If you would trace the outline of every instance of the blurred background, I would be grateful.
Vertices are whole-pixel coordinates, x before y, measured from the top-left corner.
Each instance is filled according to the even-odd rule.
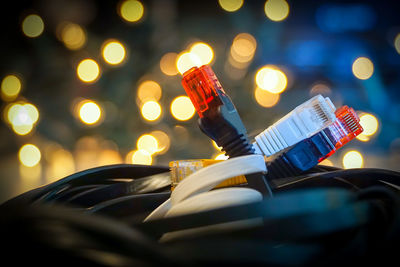
[[[1,151],[0,174],[0,202],[27,190],[54,181],[77,171],[106,164],[127,163],[166,165],[172,160],[199,158],[224,158],[219,149],[198,128],[196,114],[180,83],[181,73],[196,64],[211,64],[222,85],[235,104],[250,135],[254,136],[307,99],[318,94],[329,96],[337,107],[345,104],[353,107],[360,115],[364,133],[323,163],[346,168],[361,167],[378,167],[400,171],[400,34],[399,9],[394,1],[305,1],[271,0],[266,1],[226,0],[179,1],[175,0],[132,0],[110,1],[67,0],[3,1],[1,21],[1,104],[0,147]]]

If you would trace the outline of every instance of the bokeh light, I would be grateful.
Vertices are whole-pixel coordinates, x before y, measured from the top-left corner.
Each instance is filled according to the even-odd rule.
[[[20,103],[16,103],[12,104],[6,109],[7,115],[7,120],[11,125],[14,132],[19,135],[25,135],[31,132],[35,123],[39,120],[39,112],[36,107],[32,104],[28,103]]]
[[[137,92],[137,96],[141,102],[145,102],[151,100],[156,101],[160,100],[160,99],[162,95],[162,91],[161,87],[157,82],[149,80],[142,82],[139,86]]]
[[[369,58],[363,57],[358,57],[353,63],[352,67],[352,71],[355,77],[359,79],[364,80],[369,79],[373,74],[374,70],[374,66],[372,62]]]
[[[310,95],[313,96],[320,94],[326,96],[330,95],[332,94],[332,90],[328,87],[328,85],[322,83],[318,83],[313,86],[312,87],[310,91]]]
[[[111,149],[103,149],[99,154],[98,161],[98,165],[101,166],[107,165],[118,164],[122,163],[122,159],[120,154],[118,151]]]
[[[320,165],[331,166],[335,166],[334,165],[331,160],[327,159],[325,159],[318,164]]]
[[[8,75],[3,78],[3,79],[1,83],[1,95],[3,100],[7,101],[11,101],[15,99],[18,95],[20,92],[22,87],[20,79],[17,76],[13,75]]]
[[[170,109],[171,113],[175,119],[179,120],[180,121],[184,121],[188,120],[193,117],[194,113],[195,113],[195,109],[189,97],[185,96],[178,96],[172,101]]]
[[[343,166],[345,169],[354,168],[362,168],[364,164],[363,156],[362,155],[359,151],[353,150],[346,153],[345,153],[342,160]]]
[[[47,182],[52,182],[59,179],[71,174],[75,171],[75,166],[74,159],[72,153],[67,150],[60,148],[50,151],[46,157],[48,164],[46,170],[46,174]]]
[[[28,37],[33,38],[40,36],[44,30],[44,23],[42,19],[39,15],[33,14],[31,14],[24,18],[23,22],[22,23],[22,30],[24,34]]]
[[[81,121],[85,124],[92,125],[98,123],[102,115],[102,111],[99,105],[95,102],[91,100],[82,100],[84,101],[79,104],[79,117]]]
[[[165,132],[158,130],[150,132],[152,133],[149,134],[153,136],[157,139],[158,146],[157,149],[157,154],[163,154],[167,152],[169,150],[170,146],[170,139],[168,135]]]
[[[230,50],[230,54],[233,60],[239,63],[246,63],[253,59],[256,50],[257,44],[256,40],[251,34],[247,33],[239,33],[234,39]]]
[[[173,76],[178,74],[178,72],[176,64],[178,54],[174,53],[170,52],[172,53],[168,53],[163,56],[160,61],[160,68],[163,73],[169,76]]]
[[[398,34],[397,35],[394,41],[394,45],[396,50],[400,55],[400,33]]]
[[[118,41],[113,40],[111,41],[106,41],[103,45],[102,51],[102,55],[104,59],[108,64],[112,65],[116,65],[121,64],[124,60],[126,56],[126,50],[123,44]]]
[[[281,21],[285,19],[286,19],[289,14],[289,6],[286,0],[267,0],[264,7],[264,11],[266,15],[270,20],[275,21]]]
[[[267,91],[263,90],[258,87],[256,87],[254,94],[255,99],[258,104],[263,107],[268,108],[275,106],[279,101],[280,99],[280,95],[278,94],[273,94]]]
[[[182,74],[191,68],[195,66],[199,67],[202,65],[202,61],[201,60],[196,54],[189,52],[185,52],[178,55],[176,63],[177,68],[180,74]]]
[[[144,103],[141,108],[141,113],[144,119],[148,121],[155,121],[160,118],[162,111],[162,109],[159,103],[151,100]]]
[[[79,79],[84,82],[89,83],[93,82],[97,80],[100,74],[100,68],[98,64],[95,60],[91,59],[84,59],[78,64],[77,69],[76,71]]]
[[[379,122],[377,118],[374,115],[366,113],[362,113],[360,116],[360,123],[363,129],[363,132],[359,135],[357,137],[358,140],[363,141],[365,142],[370,140],[371,136],[375,135],[379,127]]]
[[[213,50],[210,45],[207,44],[202,42],[198,42],[198,43],[193,44],[190,49],[190,52],[196,55],[197,55],[200,60],[202,65],[209,64],[213,61],[214,57],[214,53]]]
[[[131,161],[130,163],[134,164],[151,165],[153,160],[151,155],[146,151],[144,150],[137,150],[133,152],[131,157]]]
[[[84,30],[80,25],[73,23],[65,22],[60,25],[60,38],[61,40],[68,49],[73,50],[77,50],[83,47],[86,43],[86,34]]]
[[[217,154],[214,158],[216,160],[227,160],[229,157],[224,154],[226,153],[221,153]]]
[[[122,19],[123,18],[125,21],[130,22],[136,22],[140,20],[143,16],[144,12],[144,8],[143,4],[139,1],[135,0],[125,0],[120,4],[118,12]]]
[[[24,144],[20,149],[18,154],[20,162],[25,166],[30,167],[32,167],[36,165],[40,162],[41,157],[41,153],[38,147],[32,144]]]
[[[158,141],[153,135],[149,134],[145,134],[141,136],[140,136],[137,141],[137,146],[138,150],[144,150],[150,154],[151,155],[152,155],[158,151],[158,146],[159,148]]]
[[[229,12],[234,12],[238,10],[242,7],[244,1],[242,0],[218,0],[218,2],[222,9]]]
[[[270,92],[271,93],[275,94],[279,94],[283,92],[286,88],[287,86],[287,78],[284,72],[274,66],[265,66],[263,67],[257,71],[255,78],[256,83],[259,88]]]

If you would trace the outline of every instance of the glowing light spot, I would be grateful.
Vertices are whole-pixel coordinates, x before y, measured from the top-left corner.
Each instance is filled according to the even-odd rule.
[[[86,34],[82,27],[80,25],[72,23],[64,23],[60,25],[60,38],[61,40],[68,49],[73,50],[77,50],[81,48],[85,45],[86,41]]]
[[[82,122],[86,124],[91,125],[96,123],[100,120],[102,113],[100,106],[95,102],[93,101],[88,100],[84,100],[80,105],[79,112],[79,117]]]
[[[242,7],[243,3],[243,0],[218,0],[218,2],[222,9],[229,12],[234,12],[238,10]]]
[[[313,86],[310,91],[310,95],[314,96],[315,95],[321,94],[322,95],[330,95],[332,92],[330,88],[325,84],[318,83]]]
[[[182,74],[191,68],[195,66],[200,67],[202,64],[201,60],[196,54],[189,52],[185,52],[179,55],[178,55],[176,63],[177,68],[180,74]]]
[[[287,86],[287,79],[286,75],[282,71],[277,68],[273,66],[266,66],[258,70],[255,77],[256,83],[259,88],[270,92],[271,93],[275,94],[279,94],[283,92],[286,88]]]
[[[274,106],[278,103],[280,99],[280,95],[278,94],[273,94],[267,91],[261,89],[257,87],[255,90],[254,96],[258,104],[262,106],[262,107],[269,108]]]
[[[100,68],[97,62],[91,59],[84,59],[78,64],[77,68],[77,72],[78,78],[84,82],[89,83],[93,82],[97,80],[100,74]]]
[[[219,153],[221,154],[217,154],[214,159],[217,160],[227,160],[229,157],[224,154],[226,153]]]
[[[394,44],[396,50],[400,55],[400,33],[398,34],[397,35],[395,39]]]
[[[364,80],[369,79],[373,74],[374,70],[374,66],[372,62],[369,58],[363,57],[359,57],[353,62],[352,69],[354,76],[359,79]]]
[[[175,63],[176,63],[177,58],[178,54],[174,53],[167,53],[161,58],[160,63],[160,68],[163,73],[170,76],[173,76],[178,74],[178,71]]]
[[[35,123],[39,120],[39,113],[37,109],[33,104],[27,103],[17,103],[11,105],[7,110],[7,120],[11,125],[14,132],[19,135],[25,135],[31,132]]]
[[[364,164],[363,161],[363,157],[360,152],[356,151],[357,150],[353,150],[348,152],[344,155],[342,160],[344,168],[346,169],[353,168],[362,168]]]
[[[357,137],[358,140],[365,142],[369,141],[371,139],[370,137],[374,135],[377,131],[379,127],[379,123],[377,119],[374,115],[366,113],[365,113],[360,116],[360,123],[363,128],[363,132],[359,135]]]
[[[158,142],[156,138],[153,135],[147,134],[140,136],[138,140],[137,141],[137,146],[138,150],[144,150],[150,154],[151,155],[152,155],[158,151]]]
[[[114,164],[118,164],[122,163],[122,159],[118,151],[110,149],[105,149],[100,152],[98,160],[98,165],[101,166]]]
[[[141,112],[144,119],[150,121],[154,121],[161,117],[162,109],[159,103],[155,101],[147,101],[142,105]]]
[[[221,151],[222,149],[222,147],[219,147],[214,140],[212,140],[212,144],[213,146],[216,150]]]
[[[212,48],[207,44],[202,42],[200,42],[192,45],[190,49],[190,52],[198,56],[201,61],[201,63],[202,65],[209,64],[211,63],[214,57],[214,53]]]
[[[162,95],[162,91],[161,87],[158,83],[154,81],[149,80],[141,83],[138,88],[137,95],[139,99],[141,102],[145,102],[151,100],[156,101],[160,100],[160,99]]]
[[[163,154],[167,152],[169,150],[170,146],[170,139],[168,135],[165,132],[156,130],[157,131],[152,131],[150,134],[156,138],[158,143],[157,154]]]
[[[56,149],[50,152],[48,156],[46,156],[48,163],[46,170],[46,177],[48,182],[54,181],[71,174],[75,172],[75,165],[73,155],[68,151],[61,148],[60,149]]]
[[[136,22],[140,20],[143,16],[144,12],[144,8],[142,3],[140,1],[134,0],[127,0],[122,2],[122,3],[119,7],[119,14],[125,21],[130,22]]]
[[[331,160],[327,159],[323,160],[323,161],[319,163],[319,165],[332,166],[334,166]]]
[[[132,153],[131,162],[133,164],[151,165],[152,163],[152,157],[147,151],[143,150],[137,150]]]
[[[270,20],[275,21],[281,21],[285,19],[286,19],[289,14],[289,7],[288,3],[284,0],[267,0],[265,4],[264,9],[266,15]]]
[[[181,121],[185,121],[188,120],[193,117],[194,113],[195,113],[195,109],[189,97],[185,96],[178,96],[172,101],[170,109],[172,114],[174,118]]]
[[[13,100],[17,97],[20,92],[22,85],[21,87],[21,82],[19,78],[17,76],[13,75],[8,75],[2,79],[1,87],[2,99],[6,101],[10,101]]]
[[[42,33],[44,29],[44,25],[43,21],[41,17],[35,14],[30,14],[32,15],[29,15],[23,20],[22,25],[22,30],[24,34],[28,37],[34,38],[40,36]]]
[[[257,44],[256,39],[251,35],[247,33],[239,33],[234,39],[230,50],[230,54],[233,60],[239,63],[246,63],[253,59],[256,50]]]
[[[35,145],[31,144],[26,144],[22,146],[19,151],[19,159],[22,164],[28,167],[32,167],[36,165],[40,162],[41,157],[41,153],[39,149]]]
[[[126,55],[126,51],[125,48],[120,42],[116,41],[106,41],[103,45],[102,54],[104,59],[108,64],[115,65],[121,64],[124,60]]]

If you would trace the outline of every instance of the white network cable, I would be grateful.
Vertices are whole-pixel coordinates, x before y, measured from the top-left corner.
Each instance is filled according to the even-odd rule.
[[[152,212],[144,221],[148,221],[165,217],[174,216],[219,208],[241,204],[246,204],[261,201],[262,197],[261,193],[253,189],[245,188],[227,188],[210,191],[216,186],[225,180],[232,177],[254,173],[267,171],[264,159],[262,155],[245,155],[247,156],[236,157],[201,169],[182,180],[172,192],[171,197]]]
[[[335,107],[329,98],[317,95],[297,107],[285,116],[271,126],[255,137],[255,140],[253,146],[257,154],[262,154],[266,156],[270,156],[313,135],[326,127],[336,120],[335,111]]]

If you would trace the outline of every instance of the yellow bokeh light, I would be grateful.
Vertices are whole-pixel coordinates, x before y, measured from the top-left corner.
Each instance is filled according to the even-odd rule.
[[[286,88],[287,86],[287,78],[285,74],[279,69],[273,66],[266,66],[258,70],[255,77],[256,83],[259,88],[270,92],[271,93],[275,94],[279,94],[283,92]]]
[[[144,119],[150,121],[154,121],[161,117],[162,109],[159,103],[155,101],[148,101],[144,103],[141,108],[141,113]]]
[[[104,59],[108,64],[115,65],[121,64],[124,60],[126,56],[126,52],[125,48],[120,42],[116,41],[107,41],[103,44],[102,55]]]
[[[20,92],[22,85],[21,87],[21,82],[19,78],[17,76],[13,75],[7,75],[7,76],[3,78],[1,85],[1,91],[2,99],[6,101],[10,101],[15,99],[18,95]]]
[[[174,53],[170,52],[172,53],[168,53],[163,56],[160,61],[160,68],[163,73],[170,76],[173,76],[178,74],[178,72],[175,62],[176,64],[178,54]]]
[[[167,152],[170,147],[170,139],[168,135],[165,132],[157,130],[156,131],[152,131],[150,134],[156,138],[158,143],[157,154],[163,154]]]
[[[22,30],[25,35],[32,38],[37,37],[41,35],[44,29],[44,25],[43,21],[41,17],[35,14],[31,14],[26,17],[25,18],[22,23]]]
[[[156,138],[152,135],[148,134],[143,134],[145,135],[140,136],[138,140],[137,141],[137,146],[138,150],[143,150],[147,151],[150,155],[152,155],[158,151],[158,142]]]
[[[136,22],[140,20],[143,16],[144,12],[144,8],[143,4],[139,1],[135,0],[124,0],[121,5],[120,3],[119,10],[119,14],[125,21],[130,22]]]
[[[189,52],[185,52],[178,55],[176,63],[177,68],[180,74],[182,74],[193,67],[198,66],[196,67],[200,67],[202,64],[201,60],[196,54]]]
[[[170,109],[172,114],[174,118],[181,121],[185,121],[188,120],[193,117],[194,113],[195,113],[195,109],[189,97],[185,96],[178,96],[172,101]]]
[[[227,160],[229,157],[224,154],[226,153],[221,153],[217,154],[214,158],[216,160]]]
[[[83,100],[79,105],[79,117],[82,122],[86,124],[91,125],[96,123],[100,120],[102,113],[102,111],[100,107],[96,102],[89,100]]]
[[[247,33],[239,33],[234,39],[231,48],[230,53],[233,60],[239,63],[245,63],[250,61],[254,56],[256,50],[257,44],[256,39],[251,35]]]
[[[101,166],[114,164],[118,164],[122,163],[122,159],[118,151],[111,149],[105,149],[101,151],[98,158],[98,165]]]
[[[198,42],[198,43],[193,44],[190,49],[190,52],[198,56],[201,61],[201,63],[202,65],[209,64],[211,63],[214,57],[214,53],[212,47],[207,44],[202,42]]]
[[[333,167],[334,166],[331,160],[327,159],[325,159],[319,163],[319,165],[332,166]]]
[[[36,165],[40,162],[41,157],[41,153],[37,146],[36,146],[32,144],[25,144],[20,148],[18,156],[19,156],[19,159],[22,164],[28,167],[32,167]]]
[[[286,19],[289,14],[289,6],[286,0],[267,0],[264,7],[264,11],[266,15],[270,20],[275,21],[281,21],[285,19]]]
[[[363,155],[362,157],[361,153],[355,150],[354,150],[347,152],[343,157],[342,162],[345,169],[354,168],[362,168],[364,164]]]
[[[89,83],[93,82],[97,80],[100,74],[100,68],[98,64],[95,60],[91,59],[84,59],[78,64],[77,68],[77,72],[78,78],[84,82]]]
[[[372,62],[369,58],[363,57],[358,57],[353,63],[352,67],[352,71],[355,77],[359,79],[364,80],[369,79],[373,74],[374,70],[374,66]]]
[[[280,95],[278,94],[273,94],[267,91],[261,89],[257,87],[255,90],[254,95],[257,102],[257,103],[263,107],[268,108],[275,106],[279,101],[280,99]]]
[[[161,87],[157,82],[149,80],[148,80],[141,83],[138,88],[137,95],[139,99],[141,102],[145,102],[151,100],[156,101],[160,100],[160,99],[162,95],[162,91]]]
[[[11,125],[14,132],[19,135],[25,135],[31,132],[35,123],[39,120],[39,113],[37,109],[33,104],[27,103],[15,103],[8,107],[7,112],[7,120]]]
[[[68,49],[73,50],[77,50],[81,48],[85,45],[86,41],[86,34],[82,27],[80,25],[72,23],[63,23],[61,26],[60,32],[60,36],[61,40]]]
[[[46,170],[46,174],[47,182],[52,182],[59,179],[71,174],[75,172],[75,166],[74,159],[71,153],[71,152],[68,151],[61,148],[62,149],[57,149],[51,152],[47,160],[48,160],[48,164]]]
[[[152,161],[152,157],[147,151],[143,150],[137,150],[133,152],[131,158],[131,163],[134,164],[151,165],[153,160]]]
[[[394,45],[396,50],[400,55],[400,33],[398,34],[397,35],[394,41]]]
[[[244,1],[242,0],[218,0],[218,2],[222,9],[229,12],[234,12],[238,10],[242,7]]]
[[[220,151],[222,150],[222,147],[219,147],[214,140],[211,140],[212,142],[213,147],[217,150]]]
[[[366,113],[363,113],[360,117],[360,123],[363,129],[363,132],[359,135],[357,137],[358,140],[365,142],[369,141],[371,136],[373,136],[377,131],[379,127],[379,123],[377,118],[374,115]]]

